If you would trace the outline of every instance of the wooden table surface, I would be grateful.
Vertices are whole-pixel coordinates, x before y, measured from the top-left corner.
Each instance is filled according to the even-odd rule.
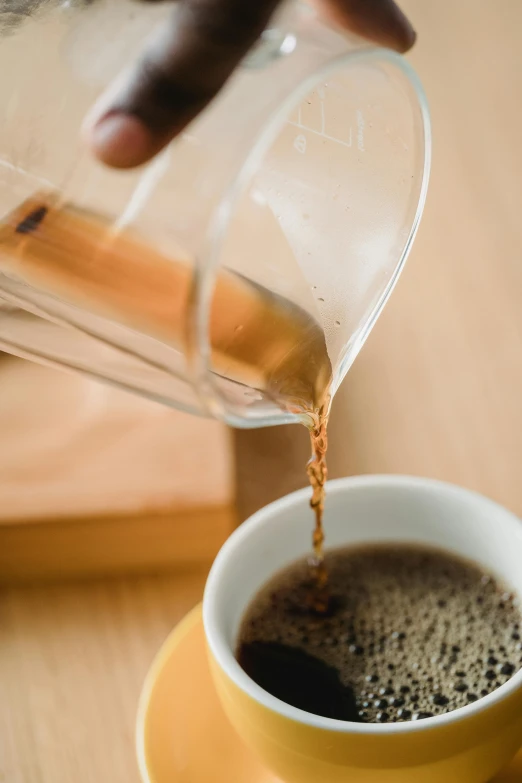
[[[331,473],[404,472],[444,478],[487,493],[522,515],[522,220],[519,213],[522,196],[522,50],[520,43],[522,4],[517,0],[437,0],[407,0],[404,4],[419,31],[419,43],[411,58],[423,80],[431,103],[434,135],[433,175],[425,216],[408,267],[391,301],[336,400],[331,429]],[[0,595],[0,782],[5,783],[138,783],[133,746],[134,717],[140,685],[155,651],[177,620],[199,599],[206,574],[194,571],[168,575],[54,585],[5,588]],[[295,468],[307,451],[305,434],[288,428],[279,432],[238,434],[240,496],[244,512],[303,480]],[[276,468],[266,474],[262,490],[251,474],[255,467],[269,465],[273,458]]]

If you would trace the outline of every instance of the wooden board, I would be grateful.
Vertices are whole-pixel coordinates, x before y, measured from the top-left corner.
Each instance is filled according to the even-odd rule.
[[[93,576],[165,571],[174,568],[191,568],[210,563],[236,524],[235,509],[231,506],[182,509],[162,514],[148,515],[75,518],[25,524],[14,522],[0,526],[0,584],[24,581],[66,579]]]
[[[220,423],[192,417],[73,376],[11,358],[1,358],[0,369],[0,581],[78,576],[148,570],[210,561],[235,525],[235,502],[232,445],[228,430]]]

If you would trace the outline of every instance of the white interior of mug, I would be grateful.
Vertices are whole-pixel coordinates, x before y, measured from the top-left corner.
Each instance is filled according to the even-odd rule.
[[[396,476],[342,478],[328,484],[325,517],[326,544],[328,548],[369,542],[406,542],[438,547],[472,560],[499,577],[522,597],[522,524],[516,516],[487,498],[464,489],[431,480]],[[231,679],[251,696],[266,706],[295,720],[338,731],[371,732],[401,732],[418,730],[432,724],[455,720],[467,713],[483,709],[522,685],[522,670],[494,692],[476,702],[443,715],[421,721],[381,725],[348,723],[309,714],[283,703],[256,685],[240,667],[234,656],[240,622],[250,601],[271,576],[296,559],[307,555],[311,549],[312,515],[309,505],[310,490],[306,489],[285,497],[262,509],[241,526],[226,542],[215,561],[208,579],[204,599],[204,622],[207,639],[214,657]]]

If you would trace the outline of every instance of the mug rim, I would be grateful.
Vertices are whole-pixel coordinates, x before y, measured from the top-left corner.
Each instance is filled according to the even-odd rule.
[[[481,713],[502,701],[522,687],[522,668],[506,682],[490,693],[469,704],[446,713],[417,721],[407,721],[400,723],[357,723],[319,716],[289,705],[266,691],[247,675],[238,662],[216,615],[217,609],[215,587],[218,583],[229,559],[249,536],[275,513],[309,501],[310,489],[306,487],[289,494],[261,508],[235,530],[222,547],[213,564],[206,582],[203,601],[203,622],[206,641],[217,664],[237,687],[263,707],[289,720],[311,727],[341,734],[384,735],[396,734],[403,735],[442,727]],[[520,536],[522,523],[519,517],[500,504],[477,492],[440,480],[404,475],[387,475],[383,474],[340,478],[327,482],[327,491],[329,495],[349,492],[361,488],[412,487],[422,490],[434,490],[449,496],[459,497],[471,505],[475,504],[488,509],[505,530],[515,537]]]

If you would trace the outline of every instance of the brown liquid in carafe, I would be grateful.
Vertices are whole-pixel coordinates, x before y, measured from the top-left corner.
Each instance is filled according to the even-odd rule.
[[[194,301],[193,268],[187,259],[169,257],[126,229],[116,230],[98,215],[58,201],[54,194],[40,193],[27,200],[0,222],[0,273],[56,299],[154,338],[189,356],[193,349],[193,339],[187,328]],[[281,408],[299,414],[310,431],[312,452],[308,473],[313,493],[311,504],[315,514],[312,566],[317,586],[313,599],[316,610],[326,605],[327,577],[323,559],[323,534],[322,520],[326,475],[327,422],[332,371],[322,328],[312,315],[289,300],[230,270],[220,269],[216,278],[209,323],[212,373],[242,386],[252,389]]]

